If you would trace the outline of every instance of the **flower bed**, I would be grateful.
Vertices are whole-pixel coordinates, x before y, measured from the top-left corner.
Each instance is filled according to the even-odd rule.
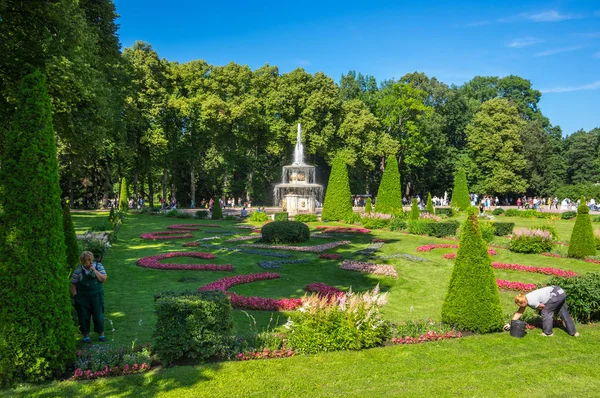
[[[343,256],[339,254],[331,253],[324,253],[317,256],[321,259],[335,260],[339,260],[343,259]]]
[[[233,271],[234,267],[230,264],[219,265],[215,264],[187,264],[165,263],[160,263],[160,260],[167,258],[182,257],[188,257],[206,259],[215,259],[214,255],[210,253],[198,252],[171,252],[153,256],[145,257],[137,261],[137,265],[142,267],[158,269],[179,270],[195,270],[218,271]]]
[[[286,253],[282,253],[272,252],[261,250],[256,250],[240,248],[234,248],[223,246],[214,245],[208,244],[200,244],[201,247],[213,250],[223,250],[227,251],[238,252],[248,254],[253,254],[281,258],[287,258],[294,257],[290,254]]]
[[[93,379],[101,377],[127,375],[135,373],[140,373],[148,371],[151,368],[150,364],[146,363],[139,364],[135,363],[131,367],[127,364],[121,367],[117,366],[110,368],[107,366],[102,370],[95,371],[89,370],[83,370],[79,368],[75,369],[72,379],[74,380],[89,379]]]
[[[397,279],[397,272],[392,265],[380,264],[376,264],[351,260],[344,260],[341,265],[340,269],[348,270],[366,273],[373,274],[390,276]]]
[[[261,229],[254,229],[250,231],[252,232],[250,233],[261,233]]]
[[[456,253],[447,253],[442,256],[446,259],[455,259],[457,255]],[[493,255],[497,255],[497,253],[496,251],[492,249],[488,249],[488,255],[493,256]]]
[[[289,349],[280,349],[270,350],[266,348],[261,351],[250,351],[242,353],[238,353],[236,357],[237,359],[242,361],[249,360],[267,359],[278,358],[290,357],[295,355],[297,353],[293,350]]]
[[[572,271],[568,271],[555,268],[548,267],[544,267],[528,266],[517,264],[512,264],[496,262],[492,262],[492,267],[496,269],[508,269],[517,271],[521,271],[534,273],[538,273],[548,275],[553,275],[563,277],[573,277],[579,275]]]
[[[561,258],[564,257],[559,254],[555,253],[544,252],[540,254],[547,257],[557,258]]]
[[[118,347],[114,348],[109,344],[103,344],[99,345],[92,345],[86,350],[77,351],[77,357],[75,365],[75,369],[71,379],[75,380],[90,379],[101,377],[126,375],[148,371],[151,367],[151,355],[149,345],[129,347]]]
[[[372,243],[386,243],[387,241],[385,239],[373,238],[372,241]]]
[[[333,286],[328,285],[320,282],[314,282],[316,283],[309,284],[305,286],[305,290],[310,293],[315,293],[322,296],[327,297],[337,297],[345,295],[345,292]]]
[[[180,239],[193,238],[192,234],[185,230],[176,230],[172,231],[160,231],[142,234],[140,237],[144,239],[155,240]]]
[[[417,344],[426,342],[437,341],[447,339],[458,338],[462,337],[462,333],[458,332],[451,331],[444,333],[439,333],[434,331],[430,331],[425,334],[421,335],[418,337],[410,337],[392,338],[392,344]]]
[[[256,248],[271,249],[293,251],[320,253],[327,250],[333,249],[333,248],[352,243],[349,241],[337,241],[324,244],[311,246],[287,246],[279,245],[257,244],[243,244],[239,246],[241,247]]]
[[[167,229],[184,230],[200,230],[200,227],[220,227],[219,225],[211,224],[174,224],[176,225],[171,225],[167,227]]]
[[[356,227],[337,227],[321,226],[317,226],[316,229],[324,232],[325,233],[359,233],[363,234],[372,232],[369,229]]]
[[[281,265],[286,264],[292,264],[307,263],[308,261],[309,260],[301,259],[294,259],[290,260],[263,260],[258,262],[257,265],[262,268],[266,269],[281,268]]]
[[[382,247],[383,247],[384,243],[382,242],[379,242],[375,243],[371,243],[367,248],[360,251],[359,252],[359,253],[364,255],[371,256]]]
[[[415,249],[419,252],[428,252],[434,249],[439,248],[452,248],[456,249],[459,248],[459,245],[453,244],[429,244],[431,245],[420,246]]]
[[[590,258],[586,258],[583,260],[589,263],[600,264],[600,260]]]
[[[251,235],[243,236],[226,240],[225,242],[230,243],[242,241],[253,240],[259,239],[262,237],[259,233],[259,235]]]
[[[498,279],[496,280],[498,287],[502,290],[511,290],[516,291],[527,292],[537,289],[537,284],[518,282],[508,281],[506,280]]]
[[[330,239],[335,237],[334,235],[323,233],[314,233],[310,235],[311,238],[324,239]]]
[[[234,227],[234,228],[241,229],[255,229],[256,227],[252,225],[237,225],[235,226]]]
[[[182,245],[185,247],[196,247],[201,245],[201,242],[195,241],[191,241],[193,242],[187,242]]]
[[[388,259],[403,258],[409,261],[416,262],[428,262],[429,260],[424,258],[404,253],[396,253],[391,255],[377,256],[377,258],[382,259]]]

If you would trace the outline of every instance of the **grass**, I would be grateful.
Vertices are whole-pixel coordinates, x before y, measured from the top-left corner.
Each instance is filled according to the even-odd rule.
[[[100,394],[104,396],[171,396],[297,396],[301,395],[320,396],[340,395],[359,396],[401,395],[405,396],[458,395],[476,396],[545,395],[591,396],[599,382],[591,375],[598,374],[597,343],[600,333],[598,325],[581,326],[582,338],[572,339],[563,331],[556,331],[555,339],[544,339],[536,333],[522,340],[510,338],[506,333],[467,337],[459,340],[404,347],[389,347],[359,352],[342,352],[265,361],[216,363],[201,366],[160,369],[147,374],[85,382],[56,382],[41,386],[30,386],[3,392],[18,395],[64,396]],[[129,346],[134,339],[141,343],[151,341],[155,322],[152,295],[165,290],[191,290],[222,277],[267,271],[257,266],[257,261],[276,258],[225,251],[183,247],[184,240],[148,241],[140,238],[141,233],[163,230],[169,225],[187,223],[216,223],[211,221],[177,219],[146,215],[129,215],[119,232],[119,238],[103,259],[109,278],[105,286],[106,306],[106,334],[111,344]],[[374,237],[388,240],[378,254],[385,255],[404,253],[425,258],[427,262],[415,262],[405,258],[372,261],[394,264],[400,277],[395,279],[339,270],[339,261],[318,259],[318,254],[292,252],[293,258],[310,260],[305,264],[292,264],[273,271],[283,275],[280,279],[235,286],[231,290],[243,295],[258,295],[266,297],[302,297],[304,285],[317,281],[356,291],[371,289],[379,283],[382,290],[389,292],[389,303],[384,309],[384,316],[391,321],[430,319],[438,320],[454,262],[442,256],[457,249],[437,249],[423,253],[416,252],[416,247],[433,243],[459,243],[455,241],[378,230],[366,235],[356,234],[341,236],[338,240],[351,240],[352,244],[331,250],[350,259],[368,259],[357,252],[368,247]],[[187,258],[172,258],[168,262],[234,264],[235,272],[171,271],[139,268],[136,263],[139,258],[168,251],[211,251],[218,257],[212,261]],[[506,249],[496,249],[498,253],[492,261],[554,267],[579,272],[598,271],[599,266],[578,260],[512,253]],[[108,213],[74,213],[73,220],[78,233],[103,222]],[[495,270],[498,278],[524,282],[545,282],[549,276],[513,271]],[[245,236],[250,231],[233,229],[234,221],[217,221],[222,227],[192,231],[194,239],[218,235],[220,231],[234,231]],[[256,319],[259,330],[267,328],[271,317],[280,325],[288,319],[285,313],[249,311]],[[234,310],[234,318],[236,334],[248,334],[254,327],[242,311]],[[568,241],[574,221],[556,220],[555,224],[561,240]],[[500,292],[507,319],[517,309],[512,301],[515,292]],[[517,226],[531,227],[548,221],[501,217],[501,221],[514,221]],[[232,236],[205,242],[234,247],[239,243],[223,243]],[[308,244],[320,244],[332,240],[312,239]],[[566,248],[559,246],[555,251],[566,253]],[[324,223],[310,223],[311,229]],[[547,382],[550,377],[554,382],[550,388]],[[503,237],[493,243],[504,244]]]

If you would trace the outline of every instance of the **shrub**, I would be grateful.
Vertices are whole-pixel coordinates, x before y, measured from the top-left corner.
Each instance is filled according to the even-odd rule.
[[[344,220],[347,215],[353,212],[352,208],[350,188],[346,164],[344,158],[339,154],[333,161],[331,172],[328,183],[322,211],[322,220],[335,221]]]
[[[414,198],[412,199],[412,203],[411,210],[409,216],[409,221],[414,221],[419,220],[420,216],[420,212],[418,207],[418,203],[416,198]]]
[[[109,246],[103,241],[99,239],[88,238],[80,240],[81,246],[81,251],[89,251],[93,253],[95,259],[100,259],[107,253]]]
[[[274,215],[274,221],[288,221],[288,212],[276,212]]]
[[[466,172],[463,168],[459,168],[455,175],[454,181],[454,185],[451,202],[452,206],[457,208],[460,210],[467,210],[470,206],[470,201],[469,192],[467,184]]]
[[[435,210],[433,204],[431,194],[429,191],[428,193],[426,205],[426,211],[430,213],[431,214],[435,214]]]
[[[519,216],[520,212],[518,209],[509,209],[505,211],[505,216],[510,217],[514,217]]]
[[[172,210],[168,210],[165,214],[166,217],[177,217],[179,215],[179,211],[176,209],[170,209]]]
[[[422,220],[409,220],[407,229],[409,233],[413,234],[420,235],[428,234],[430,230],[428,224],[429,226],[429,222]]]
[[[509,249],[514,252],[521,253],[534,253],[538,254],[544,252],[550,252],[554,246],[554,242],[550,233],[550,232],[543,230],[534,230],[523,228],[521,228],[513,232],[509,245]]]
[[[439,237],[454,236],[456,233],[459,226],[460,225],[458,221],[448,221],[446,222],[431,222],[426,224],[427,232],[429,236]]]
[[[64,238],[66,250],[67,260],[66,266],[70,269],[73,269],[79,264],[80,248],[75,231],[70,214],[70,210],[68,205],[64,203],[63,208],[63,222]]]
[[[219,200],[215,200],[217,201],[214,201],[213,210],[211,215],[211,219],[222,219],[223,217],[223,215]]]
[[[146,346],[121,347],[115,348],[107,344],[102,345],[91,345],[88,349],[78,352],[78,357],[75,363],[76,375],[81,372],[88,370],[92,372],[104,371],[107,367],[112,371],[117,367],[121,370],[126,364],[131,368],[134,364],[138,364],[137,370],[143,363],[145,369],[149,369],[152,361],[149,348]]]
[[[125,177],[123,177],[121,181],[118,208],[120,211],[124,211],[124,212],[128,211],[128,193],[126,181]]]
[[[290,330],[287,334],[289,346],[302,353],[313,353],[343,350],[359,350],[383,345],[391,336],[391,328],[389,323],[383,320],[380,309],[386,302],[386,294],[380,294],[377,288],[370,292],[339,297],[335,299],[313,295],[307,297],[300,311],[293,312],[287,325]]]
[[[396,209],[402,208],[402,200],[400,182],[400,174],[398,168],[398,164],[395,155],[387,155],[386,160],[385,168],[378,191],[374,210],[378,213],[391,214]]]
[[[489,243],[490,242],[494,239],[495,233],[495,227],[494,223],[490,222],[480,222],[479,225],[483,240]]]
[[[594,230],[594,234],[596,245],[596,249],[599,250],[600,248],[600,230]]]
[[[389,229],[393,231],[402,230],[406,229],[408,225],[406,221],[402,218],[398,217],[393,217],[390,221]]]
[[[495,222],[494,225],[495,230],[494,232],[496,236],[505,236],[511,234],[514,228],[515,224],[516,223],[510,222]]]
[[[600,216],[595,216],[594,218],[593,216],[592,222],[600,222]]]
[[[179,211],[176,217],[178,218],[185,219],[190,219],[194,217],[191,214],[184,211]]]
[[[257,212],[252,212],[249,217],[250,222],[251,221],[260,222],[268,221],[269,219],[268,215],[266,213],[255,211]]]
[[[199,210],[195,212],[195,218],[198,219],[207,219],[208,217],[208,211],[206,210]]]
[[[492,213],[494,216],[498,216],[505,213],[504,209],[502,208],[497,208],[493,210]]]
[[[365,208],[365,213],[369,214],[373,211],[372,204],[372,200],[369,196],[369,198],[367,198]]]
[[[75,356],[74,327],[71,316],[72,305],[65,278],[71,270],[66,263],[65,237],[63,225],[55,134],[52,125],[52,107],[46,87],[46,80],[42,72],[36,71],[23,78],[16,100],[14,119],[2,138],[3,153],[0,157],[0,180],[4,194],[0,195],[0,385],[10,385],[22,382],[36,382],[64,374],[66,364],[74,362]]]
[[[383,218],[374,216],[371,216],[367,217],[363,217],[360,219],[361,223],[365,228],[370,229],[381,229],[387,227],[390,223],[390,219]]]
[[[265,243],[291,243],[304,242],[308,240],[310,236],[309,228],[303,223],[295,221],[274,221],[263,226],[261,230],[262,237],[261,241]]]
[[[537,217],[538,213],[538,211],[536,210],[531,209],[527,210],[524,210],[520,211],[518,215],[523,218],[533,218]]]
[[[295,221],[306,223],[307,222],[317,222],[318,220],[318,218],[316,214],[296,214],[294,218]]]
[[[450,281],[447,294],[442,307],[442,322],[454,326],[462,330],[467,330],[479,333],[487,333],[501,330],[503,323],[503,315],[496,281],[490,258],[488,254],[487,245],[482,238],[475,212],[471,210],[462,228],[460,244]]]
[[[439,207],[435,209],[435,214],[438,215],[445,215],[449,217],[455,216],[454,215],[454,210],[451,208],[439,208]]]
[[[110,231],[113,229],[113,225],[107,220],[105,220],[100,224],[98,224],[91,227],[90,230],[94,232],[99,232]]]
[[[574,277],[554,277],[548,281],[549,285],[559,286],[565,290],[566,294],[568,309],[573,318],[580,322],[586,323],[600,321],[600,274],[596,273],[586,273],[586,274]]]
[[[232,310],[230,299],[223,292],[216,290],[209,291],[189,292],[169,292],[161,293],[155,296],[155,309],[157,320],[154,335],[155,341],[154,350],[163,362],[168,365],[174,361],[189,358],[201,361],[216,356],[222,355],[227,352],[227,347],[233,329]]]
[[[581,259],[590,256],[596,255],[596,242],[594,237],[594,233],[589,214],[589,207],[586,205],[585,198],[582,198],[581,203],[577,211],[577,216],[569,244],[568,253],[568,257],[579,258]]]
[[[554,224],[548,223],[544,224],[539,224],[533,227],[533,229],[544,230],[542,231],[547,231],[551,234],[552,238],[552,239],[557,240],[559,239],[558,233]]]
[[[560,217],[566,220],[576,218],[578,213],[575,211],[567,211],[562,213],[561,213]]]
[[[353,224],[357,223],[361,221],[361,217],[360,214],[359,214],[352,212],[346,215],[343,221],[347,224]]]

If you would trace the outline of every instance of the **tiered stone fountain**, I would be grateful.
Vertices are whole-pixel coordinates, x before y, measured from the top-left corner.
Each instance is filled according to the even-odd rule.
[[[278,184],[274,187],[274,201],[276,206],[281,206],[283,211],[287,211],[291,215],[302,213],[315,213],[316,201],[322,201],[323,191],[323,186],[315,182],[315,167],[304,163],[303,145],[301,139],[301,125],[298,124],[297,142],[294,151],[294,160],[292,165],[283,166],[282,177],[282,183]]]

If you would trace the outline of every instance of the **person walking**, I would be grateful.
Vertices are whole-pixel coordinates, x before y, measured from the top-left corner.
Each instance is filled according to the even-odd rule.
[[[84,337],[82,342],[90,344],[90,316],[93,320],[94,324],[94,330],[99,336],[100,342],[105,342],[103,313],[104,311],[104,293],[102,284],[107,280],[107,276],[106,272],[101,264],[93,261],[94,258],[92,253],[88,251],[84,251],[80,257],[81,264],[76,268],[72,274],[70,284],[70,291],[75,303],[75,307],[77,312],[80,331]]]
[[[543,323],[543,336],[553,336],[553,319],[555,311],[563,319],[567,331],[571,336],[578,337],[579,333],[576,330],[575,325],[568,311],[566,300],[566,293],[560,286],[549,286],[535,290],[527,294],[518,294],[513,301],[520,307],[511,319],[516,320],[520,319],[523,313],[528,306],[541,312]],[[510,324],[506,324],[504,327],[505,330],[510,330]]]

